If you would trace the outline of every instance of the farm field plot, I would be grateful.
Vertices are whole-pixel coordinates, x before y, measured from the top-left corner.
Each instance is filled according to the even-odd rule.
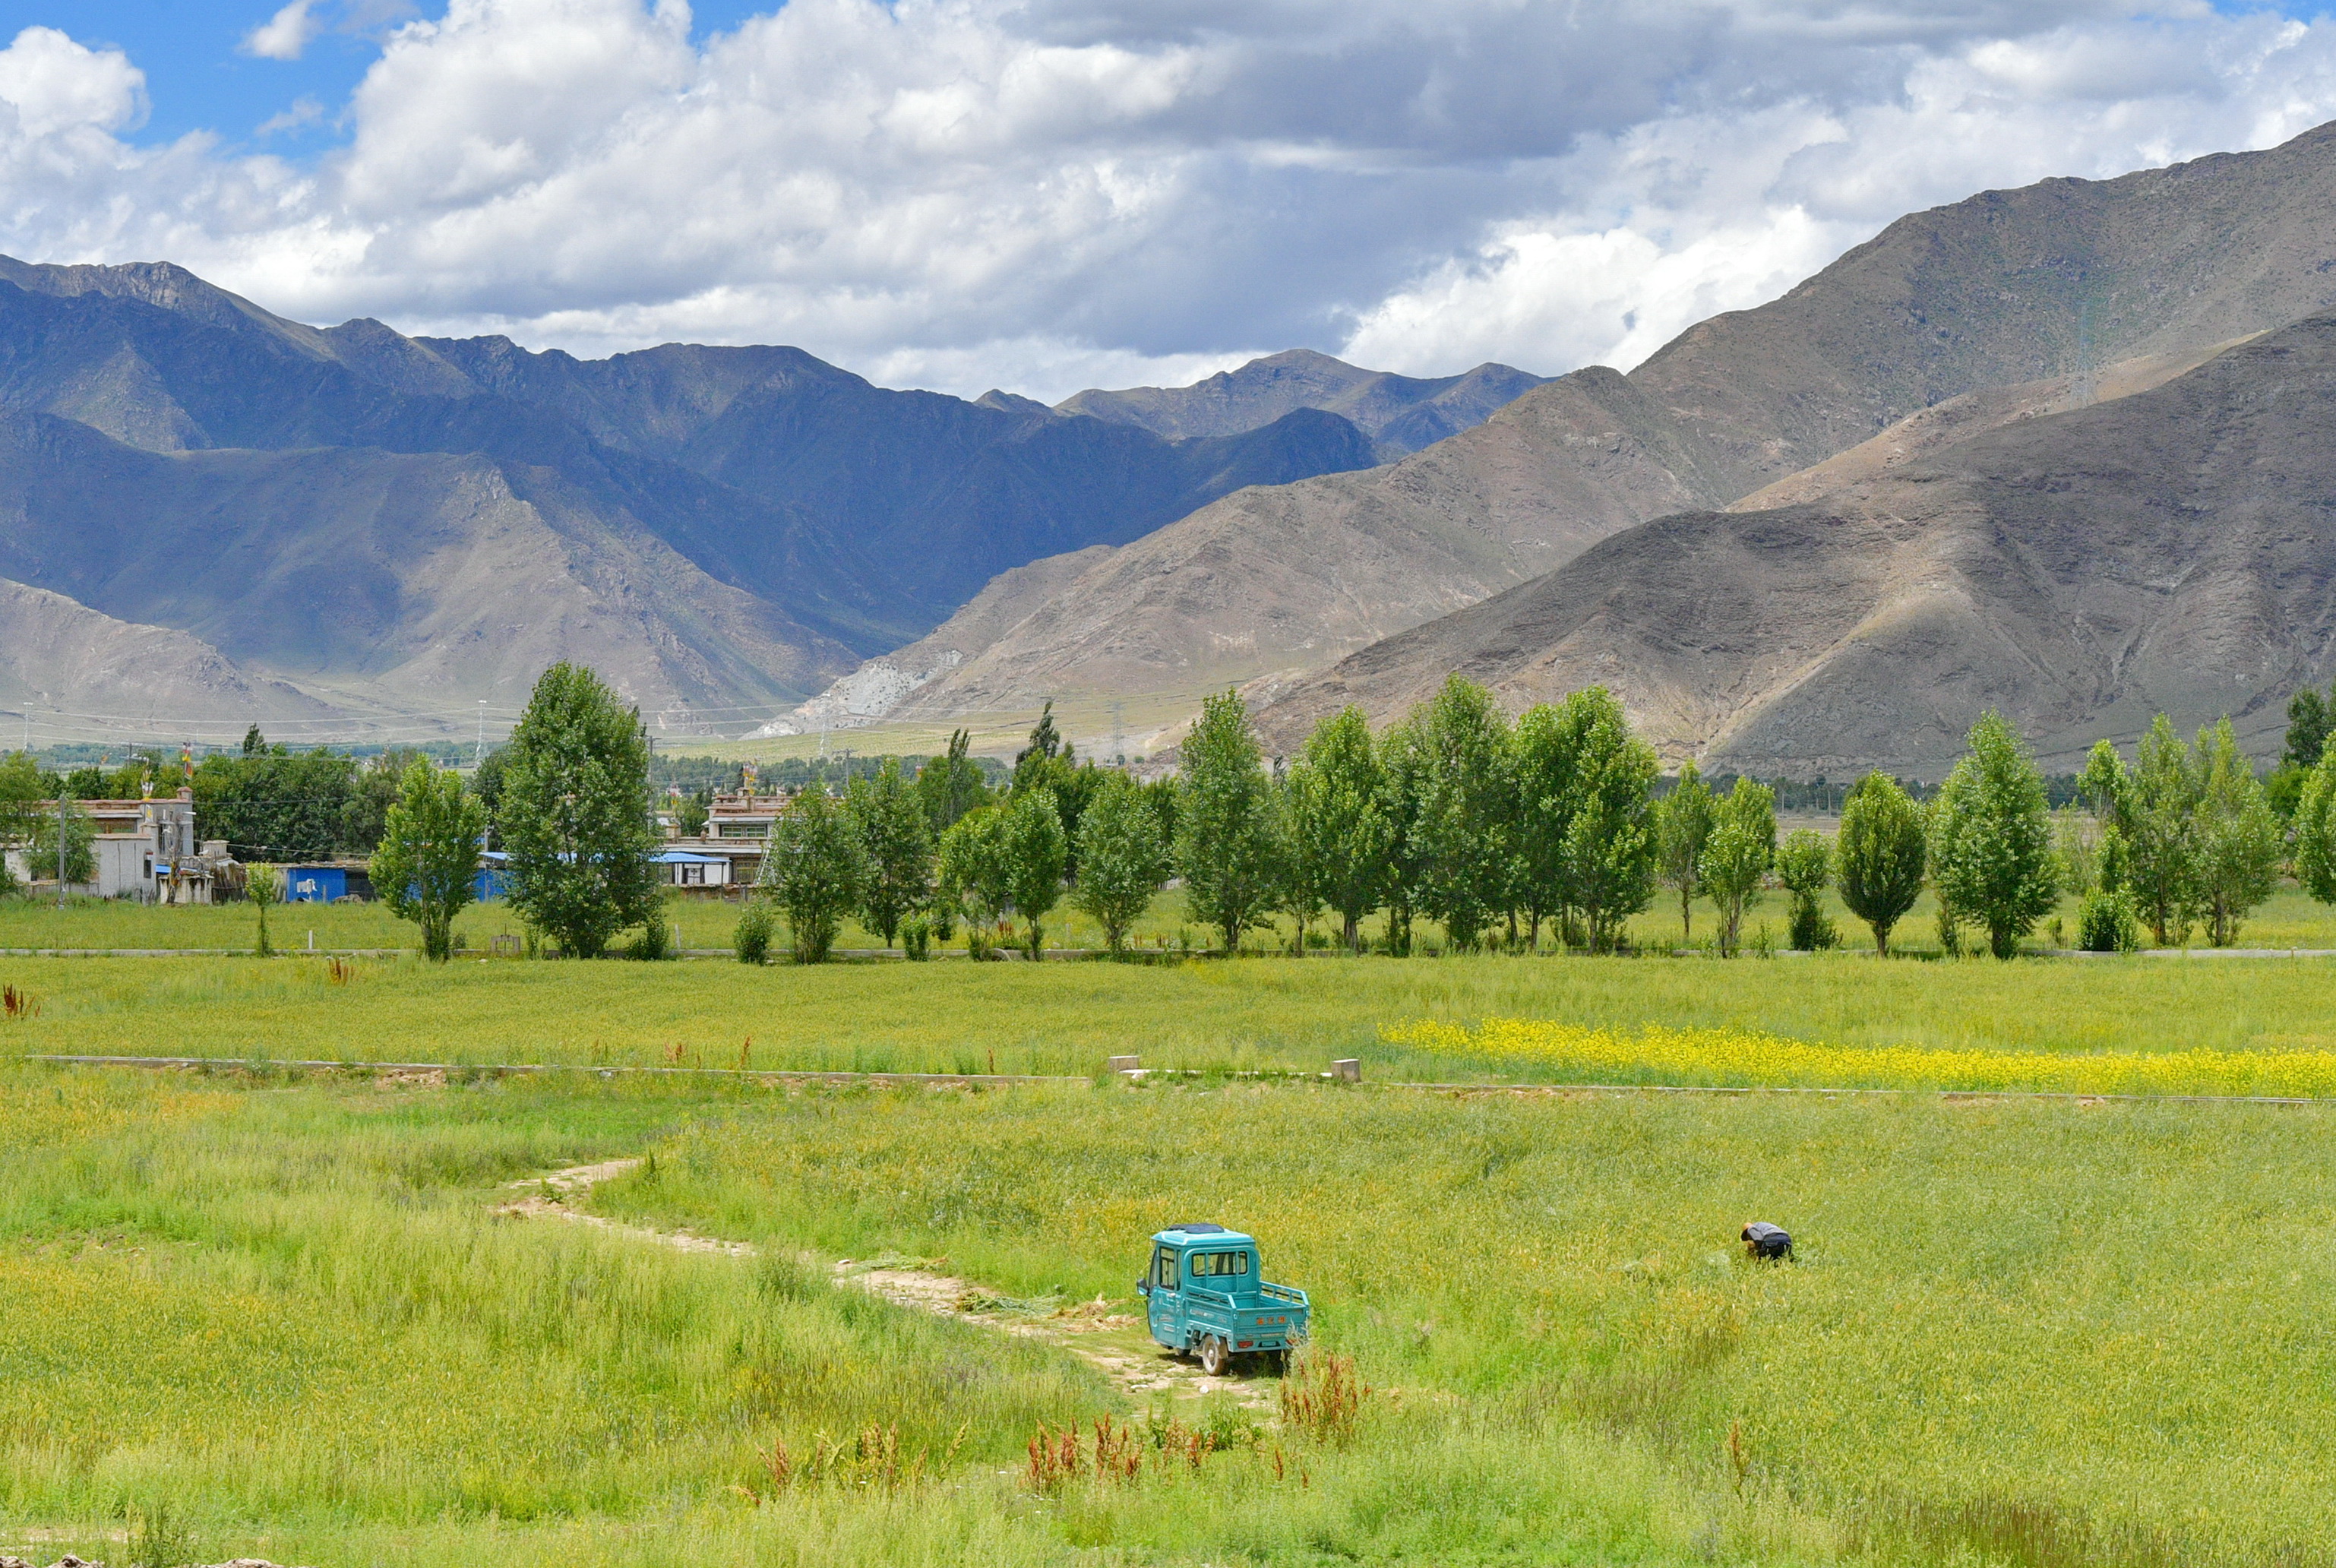
[[[106,1556],[167,1534],[204,1562],[244,1553],[311,1563],[2319,1563],[2336,1518],[2320,1462],[2336,1435],[2325,1306],[2336,1275],[2336,1191],[2322,1108],[1414,1093],[1286,1084],[793,1092],[645,1079],[401,1086],[116,1074],[0,1066],[0,1549]],[[828,1282],[836,1257],[933,1260],[1029,1312],[1102,1296],[1124,1311],[1151,1229],[1206,1214],[1257,1232],[1273,1274],[1313,1292],[1321,1350],[1350,1358],[1368,1384],[1351,1433],[1202,1400],[1148,1408],[1044,1343],[891,1305]],[[683,1252],[628,1233],[499,1217],[511,1183],[567,1164],[650,1156],[579,1202],[621,1222],[754,1242],[754,1258]],[[1028,1441],[1102,1420],[1207,1437],[1196,1461],[1139,1438],[1134,1477],[1031,1477]],[[1732,1242],[1751,1217],[1791,1226],[1799,1261],[1754,1266]]]
[[[0,979],[38,1008],[35,1015],[0,1021],[0,1056],[38,1053],[309,1059],[1095,1075],[1108,1055],[1135,1052],[1153,1068],[1321,1072],[1334,1057],[1359,1057],[1369,1078],[1421,1081],[1642,1082],[2321,1094],[2336,1048],[2336,969],[2329,959],[2173,960],[2148,958],[1931,962],[1838,952],[1791,959],[1539,957],[1247,959],[1149,963],[776,965],[365,960],[333,967],[295,959],[0,959]],[[1573,1053],[1474,1030],[1484,1019],[1543,1020],[1610,1037]],[[1980,1063],[1932,1055],[1914,1068],[1857,1053],[1910,1048],[1918,1052],[2119,1058],[2077,1069],[2051,1062]],[[2129,1057],[2181,1053],[2185,1074],[2137,1082]],[[1649,1030],[1717,1032],[1729,1038],[1641,1051]],[[1797,1055],[1745,1047],[1744,1036],[1797,1043]],[[2213,1057],[2233,1052],[2267,1059],[2219,1070]],[[1421,1033],[1423,1021],[1465,1027]]]

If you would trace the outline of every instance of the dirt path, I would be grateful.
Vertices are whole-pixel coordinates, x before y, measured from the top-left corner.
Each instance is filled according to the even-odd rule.
[[[1255,1410],[1275,1410],[1278,1382],[1268,1375],[1209,1377],[1192,1363],[1170,1355],[1151,1340],[1142,1317],[1115,1310],[1106,1298],[1065,1305],[1053,1300],[1022,1301],[996,1294],[968,1281],[942,1271],[947,1261],[886,1257],[837,1261],[830,1266],[836,1286],[857,1288],[902,1306],[1001,1332],[1042,1340],[1085,1360],[1132,1398],[1196,1398],[1222,1391]],[[579,1223],[683,1251],[745,1257],[757,1255],[752,1244],[622,1223],[569,1207],[597,1183],[624,1174],[643,1163],[637,1157],[562,1169],[505,1187],[525,1194],[496,1206],[497,1214]]]

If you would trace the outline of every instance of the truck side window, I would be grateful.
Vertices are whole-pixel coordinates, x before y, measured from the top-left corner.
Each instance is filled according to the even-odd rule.
[[[1173,1249],[1163,1246],[1157,1249],[1155,1259],[1154,1282],[1159,1288],[1173,1290],[1178,1287],[1177,1270],[1177,1255]]]

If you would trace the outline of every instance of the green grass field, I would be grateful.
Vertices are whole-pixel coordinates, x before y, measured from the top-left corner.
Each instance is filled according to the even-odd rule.
[[[1577,1074],[1502,1037],[1390,1031],[1506,1018],[1822,1047],[1816,1073],[1873,1047],[2041,1055],[2336,1051],[2336,972],[2326,959],[1876,959],[1846,952],[1786,959],[1508,957],[834,966],[371,960],[333,969],[302,959],[0,959],[0,981],[37,1006],[0,1030],[0,1552],[173,1567],[248,1554],[312,1564],[959,1563],[2316,1563],[2329,1555],[2336,1168],[2326,1158],[2335,1107],[1876,1097],[1418,1093],[1387,1081],[1564,1083]],[[836,1290],[836,1257],[925,1257],[1007,1298],[1126,1299],[1152,1229],[1202,1216],[1256,1230],[1273,1273],[1314,1292],[1323,1349],[1350,1357],[1376,1389],[1350,1446],[1222,1405],[1172,1413],[1222,1440],[1199,1465],[1146,1460],[1136,1481],[1031,1486],[1024,1447],[1042,1427],[1171,1418],[1050,1346]],[[827,1089],[727,1078],[569,1075],[414,1085],[234,1069],[247,1058],[735,1066],[1058,1073],[1098,1081],[995,1091]],[[618,1154],[656,1158],[585,1201],[611,1218],[755,1243],[754,1259],[683,1252],[623,1233],[496,1215],[511,1182]],[[40,1052],[214,1056],[213,1075],[50,1068]],[[1733,1239],[1755,1217],[1795,1231],[1796,1264],[1751,1266]],[[1134,1086],[1100,1078],[1101,1057],[1124,1051],[1203,1076]],[[1234,1073],[1320,1069],[1347,1054],[1366,1060],[1360,1088]]]

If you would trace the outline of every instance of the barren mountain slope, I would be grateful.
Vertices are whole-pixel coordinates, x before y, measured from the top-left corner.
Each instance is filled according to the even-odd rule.
[[[2131,737],[2162,709],[2185,728],[2230,713],[2259,747],[2272,744],[2288,692],[2329,672],[2336,646],[2336,315],[2261,336],[2166,385],[2119,401],[2006,426],[1806,504],[1758,512],[1681,514],[1625,531],[1547,577],[1367,649],[1282,697],[1260,716],[1271,747],[1289,748],[1321,716],[1353,701],[1379,719],[1403,712],[1455,669],[1492,685],[1514,708],[1597,683],[1611,687],[1665,755],[1769,774],[1843,773],[1872,765],[1935,777],[1959,754],[1968,726],[1990,706],[2013,717],[2050,765],[2070,765],[2095,737]]]
[[[1706,501],[1707,492],[1679,479],[1694,472],[1692,455],[1669,444],[1670,428],[1616,372],[1582,371],[1512,404],[1482,425],[1386,469],[1243,491],[1096,560],[988,643],[978,640],[997,624],[943,626],[926,643],[954,646],[965,661],[917,690],[898,711],[904,719],[1030,705],[1066,692],[1192,691],[1273,670],[1317,668],[1350,650],[1544,572],[1619,526]]]
[[[553,472],[503,465],[476,453],[390,453],[336,448],[151,453],[50,414],[0,418],[0,574],[58,591],[112,617],[181,628],[243,665],[364,706],[384,703],[433,708],[520,701],[542,667],[561,657],[588,660],[654,716],[734,706],[739,695],[773,703],[851,666],[848,650],[787,618],[766,601],[714,580],[628,516],[605,511]]]
[[[2100,182],[2055,180],[1908,216],[1774,303],[1696,326],[1626,378],[1604,370],[1582,371],[1527,392],[1483,425],[1379,471],[1231,496],[1140,541],[1123,570],[1116,559],[1082,573],[988,652],[916,692],[917,711],[927,717],[1071,693],[1147,693],[1321,667],[1367,638],[1552,568],[1606,534],[1680,508],[1724,506],[1952,398],[2061,375],[2100,383],[2119,362],[2180,357],[2336,306],[2336,127],[2323,127],[2269,151],[2213,157]]]
[[[254,721],[319,718],[334,711],[327,705],[279,681],[255,677],[208,644],[182,631],[117,619],[49,590],[0,579],[0,706],[42,714],[51,732],[127,721],[147,728],[185,724],[197,737],[219,737],[229,728]]]

